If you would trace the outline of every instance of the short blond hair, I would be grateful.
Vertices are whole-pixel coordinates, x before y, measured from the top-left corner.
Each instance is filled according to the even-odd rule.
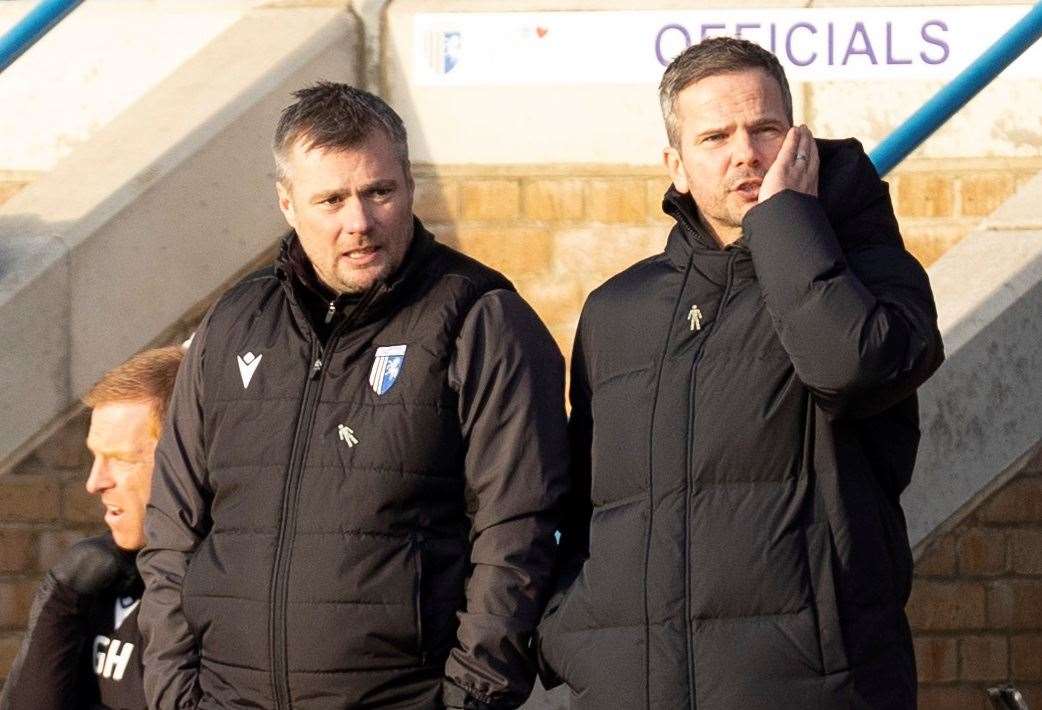
[[[119,401],[151,401],[153,408],[153,432],[157,439],[161,432],[179,367],[184,357],[184,351],[179,346],[170,346],[142,351],[123,363],[105,373],[83,398],[83,403],[92,408],[108,403]]]

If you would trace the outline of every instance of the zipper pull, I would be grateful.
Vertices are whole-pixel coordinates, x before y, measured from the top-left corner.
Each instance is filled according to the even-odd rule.
[[[321,358],[317,358],[313,364],[309,376],[313,379],[318,376],[323,366]]]
[[[332,321],[336,311],[336,299],[330,301],[328,310],[323,323],[328,324]]]

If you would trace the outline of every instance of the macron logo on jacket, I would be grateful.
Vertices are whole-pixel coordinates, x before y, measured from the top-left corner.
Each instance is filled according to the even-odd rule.
[[[252,352],[248,352],[244,355],[237,356],[238,365],[244,389],[247,389],[260,363],[263,356],[262,354],[255,356]]]

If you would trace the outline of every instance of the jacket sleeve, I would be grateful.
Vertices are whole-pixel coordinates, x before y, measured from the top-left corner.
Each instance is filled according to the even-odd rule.
[[[448,708],[516,708],[528,698],[535,676],[535,660],[530,640],[552,586],[559,505],[567,487],[562,355],[532,309],[514,291],[498,290],[484,295],[470,310],[458,337],[449,381],[459,394],[459,414],[465,445],[465,489],[471,522],[472,572],[466,588],[467,606],[460,614],[458,642],[447,660],[443,699]]]
[[[564,502],[560,525],[560,544],[555,576],[554,592],[549,601],[539,626],[537,639],[539,676],[544,687],[550,690],[563,682],[543,651],[543,641],[552,634],[553,618],[565,595],[581,572],[584,562],[589,556],[589,531],[593,508],[591,494],[591,457],[593,424],[591,406],[591,389],[588,373],[588,364],[584,351],[583,320],[580,321],[573,348],[569,390],[571,408],[568,424],[569,468],[570,480],[569,490]]]
[[[938,367],[944,358],[934,302],[925,271],[903,247],[887,189],[857,142],[847,140],[822,163],[820,198],[787,190],[750,209],[742,223],[772,322],[800,380],[815,393],[819,405],[832,416],[864,417],[877,413],[911,395]]]
[[[88,665],[87,647],[91,641],[88,615],[92,597],[112,586],[121,584],[126,573],[120,560],[101,538],[91,538],[74,544],[45,576],[34,597],[27,628],[23,641],[4,686],[0,706],[6,710],[73,710],[90,704],[99,694]]]
[[[145,641],[143,656],[145,694],[151,708],[158,710],[196,708],[200,694],[197,683],[199,656],[196,640],[188,625],[182,606],[181,587],[186,570],[193,553],[209,529],[209,497],[205,487],[206,471],[201,408],[202,388],[202,365],[205,351],[207,316],[197,331],[179,371],[169,408],[167,421],[156,451],[151,493],[145,516],[146,545],[138,557],[138,566],[146,587],[139,609],[139,626]]]

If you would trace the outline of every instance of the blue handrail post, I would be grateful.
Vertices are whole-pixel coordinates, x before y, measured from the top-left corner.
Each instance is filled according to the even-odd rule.
[[[0,38],[0,73],[4,70],[29,48],[82,2],[82,0],[42,0],[24,17],[19,22]]]
[[[873,150],[869,156],[880,175],[884,175],[915,149],[1025,51],[1042,35],[1042,3],[1039,3],[976,60],[934,96]]]

